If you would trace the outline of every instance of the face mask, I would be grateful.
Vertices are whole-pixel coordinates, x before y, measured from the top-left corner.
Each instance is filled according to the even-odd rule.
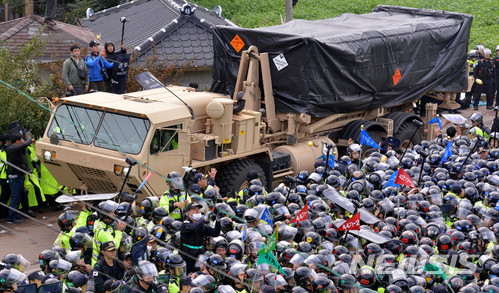
[[[197,214],[193,214],[192,216],[195,221],[196,219],[196,221],[201,219],[202,217],[201,213],[195,213]]]

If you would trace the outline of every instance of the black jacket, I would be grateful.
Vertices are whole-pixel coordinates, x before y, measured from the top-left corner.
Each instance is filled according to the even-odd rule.
[[[191,247],[199,247],[204,246],[206,236],[216,237],[220,235],[221,227],[220,221],[216,221],[214,229],[207,225],[205,219],[203,218],[195,223],[189,218],[184,221],[181,227],[181,243],[180,250],[184,251],[190,255],[196,256],[200,255],[204,251],[201,249],[194,249]]]
[[[151,285],[146,291],[145,287],[144,289],[138,282],[132,287],[130,292],[138,293],[139,292],[152,293],[157,292],[157,286],[154,284]]]
[[[19,145],[15,145],[11,144],[6,147],[7,160],[10,164],[9,165],[6,172],[10,175],[23,175],[23,172],[11,166],[10,165],[11,164],[16,166],[22,169],[22,170],[30,172],[30,169],[26,163],[25,159],[26,153],[26,148],[30,145],[32,141],[31,137],[23,143]]]
[[[103,286],[105,281],[109,279],[122,280],[126,271],[122,264],[116,260],[113,260],[113,266],[109,266],[105,261],[104,257],[101,257],[94,266],[92,274],[94,279],[95,287],[95,293],[105,292]]]

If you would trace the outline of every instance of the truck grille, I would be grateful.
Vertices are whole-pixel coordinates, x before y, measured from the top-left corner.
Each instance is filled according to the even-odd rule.
[[[106,172],[96,169],[81,166],[72,164],[68,164],[71,170],[76,176],[79,179],[84,183],[87,188],[88,192],[93,193],[110,193],[117,192],[117,188],[112,182],[106,173]]]

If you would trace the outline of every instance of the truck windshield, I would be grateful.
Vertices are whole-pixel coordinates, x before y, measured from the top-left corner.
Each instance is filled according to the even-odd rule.
[[[117,149],[126,153],[135,154],[140,153],[146,136],[150,126],[150,123],[148,119],[141,118],[112,113],[69,105],[61,105],[56,111],[56,113],[47,133],[49,137],[55,134],[61,139],[88,145],[92,143],[97,147],[112,149]],[[97,139],[92,135],[96,133]]]
[[[101,119],[103,112],[97,110],[89,109],[67,105],[61,105],[56,111],[56,113],[47,134],[49,137],[55,134],[59,137],[59,139],[72,141],[77,143],[86,144],[90,144],[94,138],[92,134],[96,133],[97,128]]]
[[[98,132],[98,136],[94,144],[96,146],[113,149],[117,148],[125,153],[136,154],[140,153],[141,149],[150,126],[149,120],[140,118],[111,113],[105,113],[101,126]]]

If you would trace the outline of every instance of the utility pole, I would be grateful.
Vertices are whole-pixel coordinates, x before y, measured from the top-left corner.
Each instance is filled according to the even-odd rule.
[[[288,22],[292,20],[293,18],[293,0],[286,0],[286,5],[285,10],[286,14],[285,17],[285,22]]]

